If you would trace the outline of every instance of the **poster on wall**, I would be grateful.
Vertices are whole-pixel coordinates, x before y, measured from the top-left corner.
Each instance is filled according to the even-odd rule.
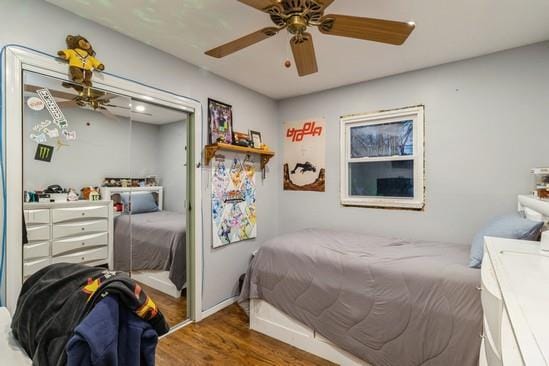
[[[325,192],[325,121],[322,119],[311,119],[297,122],[287,122],[284,124],[283,169],[283,186],[284,190],[297,191],[306,191]]]
[[[255,166],[253,161],[237,157],[229,159],[217,155],[213,161],[212,174],[212,224],[213,230],[212,234],[213,240],[212,246],[215,248],[241,241],[257,237],[256,218],[256,195]]]

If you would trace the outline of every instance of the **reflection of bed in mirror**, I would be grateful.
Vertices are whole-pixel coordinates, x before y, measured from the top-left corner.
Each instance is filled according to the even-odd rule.
[[[186,288],[186,219],[185,214],[163,210],[163,187],[102,187],[102,194],[105,199],[111,199],[115,205],[122,202],[123,212],[116,212],[114,222],[114,270],[129,271],[135,280],[176,298],[180,297],[182,289]]]

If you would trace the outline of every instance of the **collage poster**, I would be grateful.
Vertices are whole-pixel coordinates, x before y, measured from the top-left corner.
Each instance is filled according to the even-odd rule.
[[[325,192],[325,140],[326,128],[324,119],[311,119],[309,120],[294,122],[286,122],[284,125],[283,166],[283,186],[284,190],[297,191],[306,191]]]
[[[212,171],[212,204],[213,248],[257,237],[256,218],[256,194],[255,167],[253,161],[239,158],[227,159],[220,157],[214,157]]]

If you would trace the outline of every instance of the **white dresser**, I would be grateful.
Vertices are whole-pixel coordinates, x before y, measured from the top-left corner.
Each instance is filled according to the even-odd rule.
[[[484,314],[484,327],[479,365],[493,366],[500,365],[511,366],[545,366],[549,364],[549,252],[545,255],[541,254],[538,242],[516,240],[486,237],[485,242],[485,252],[481,272],[481,297]]]
[[[65,262],[72,263],[83,263],[91,265],[108,264],[112,269],[113,216],[112,201],[78,201],[74,202],[50,203],[24,203],[24,215],[29,243],[23,246],[23,279],[50,264]]]

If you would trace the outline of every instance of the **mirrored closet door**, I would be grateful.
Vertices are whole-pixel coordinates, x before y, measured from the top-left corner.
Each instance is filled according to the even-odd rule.
[[[100,266],[130,274],[153,300],[164,314],[169,324],[174,326],[188,319],[187,282],[188,263],[186,202],[187,198],[187,114],[181,111],[115,94],[95,87],[89,88],[32,72],[24,71],[23,137],[23,172],[24,220],[23,279],[49,264],[66,262]]]
[[[122,197],[123,203],[130,215],[126,217],[120,214],[115,220],[115,241],[125,242],[128,238],[131,245],[131,275],[158,304],[169,324],[178,324],[188,318],[187,285],[188,268],[187,225],[186,205],[187,199],[187,177],[186,154],[188,117],[186,113],[155,104],[133,99],[132,104],[132,120],[130,166],[132,179],[130,189]]]

